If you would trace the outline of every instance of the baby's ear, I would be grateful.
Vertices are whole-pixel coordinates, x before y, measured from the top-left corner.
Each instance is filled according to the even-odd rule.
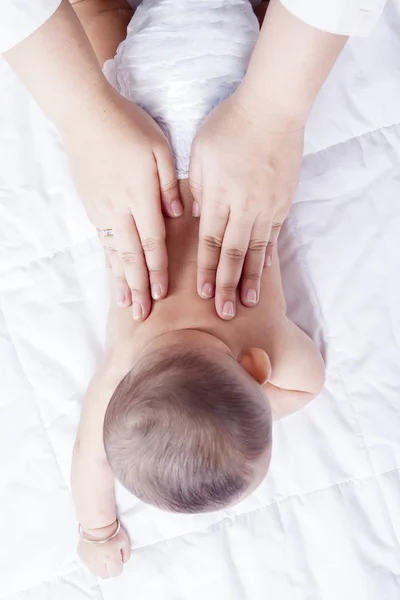
[[[257,382],[263,385],[267,382],[271,374],[271,364],[268,356],[265,351],[259,348],[250,348],[242,357],[239,363]]]

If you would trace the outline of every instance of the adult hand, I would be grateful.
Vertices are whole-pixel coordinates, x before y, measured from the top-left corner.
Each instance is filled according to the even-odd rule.
[[[264,265],[268,267],[271,263],[281,226],[287,215],[298,184],[304,137],[304,122],[297,122],[265,103],[261,111],[255,109],[239,88],[236,93],[216,107],[201,126],[194,141],[189,175],[191,191],[194,197],[193,214],[200,217],[197,288],[201,297],[210,298],[214,296],[217,313],[222,319],[232,319],[236,311],[237,288],[241,280],[240,298],[243,304],[249,307],[256,305],[260,295],[260,281]]]
[[[101,578],[106,579],[119,576],[123,570],[123,565],[128,562],[131,555],[131,547],[128,536],[121,527],[117,536],[104,544],[90,544],[80,539],[78,546],[78,553],[79,557],[85,566],[94,574]],[[115,529],[115,523],[104,528],[90,531],[85,531],[85,537],[90,540],[94,541],[104,539],[111,535]]]
[[[167,140],[154,120],[140,108],[110,89],[102,105],[80,116],[79,121],[73,128],[61,131],[75,182],[90,219],[98,231],[117,282],[117,301],[120,306],[133,305],[133,317],[137,320],[145,320],[151,311],[151,297],[157,301],[168,293],[168,263],[162,210],[170,217],[180,216],[183,211],[179,196],[175,170],[170,148]],[[113,235],[106,236],[100,230],[112,229]]]

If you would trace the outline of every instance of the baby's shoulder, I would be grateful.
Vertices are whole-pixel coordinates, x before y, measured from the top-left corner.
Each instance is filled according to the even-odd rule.
[[[273,378],[277,380],[284,379],[291,375],[296,379],[301,374],[312,379],[323,381],[325,369],[323,360],[319,349],[315,343],[307,334],[288,318],[287,318],[280,324],[279,331],[276,335],[275,346],[270,356]]]

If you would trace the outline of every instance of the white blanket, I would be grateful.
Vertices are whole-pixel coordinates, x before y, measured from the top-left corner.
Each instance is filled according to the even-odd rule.
[[[81,566],[75,554],[76,525],[69,487],[70,460],[82,395],[101,354],[108,297],[101,249],[73,188],[59,137],[4,63],[0,62],[0,509],[0,600],[339,600],[394,600],[399,597],[400,569],[400,157],[400,2],[389,2],[371,39],[350,41],[321,94],[309,124],[301,185],[281,239],[281,259],[290,316],[319,342],[327,360],[326,391],[306,409],[276,425],[271,473],[256,494],[234,509],[203,516],[173,516],[145,506],[119,490],[118,499],[123,520],[131,535],[134,553],[121,579],[101,583]]]

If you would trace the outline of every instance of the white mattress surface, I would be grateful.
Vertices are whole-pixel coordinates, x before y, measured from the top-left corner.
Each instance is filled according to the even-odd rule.
[[[234,509],[201,516],[174,516],[143,505],[119,489],[118,500],[122,518],[131,535],[134,553],[121,578],[102,583],[82,567],[75,553],[76,524],[69,486],[70,461],[82,396],[101,354],[108,298],[101,249],[72,185],[60,139],[3,61],[0,65],[0,600],[17,600],[391,600],[400,598],[400,26],[400,1],[388,2],[381,21],[369,40],[351,40],[322,91],[307,129],[306,153],[298,195],[282,235],[280,253],[290,316],[320,344],[327,362],[326,391],[307,408],[276,425],[271,473],[255,494]]]

